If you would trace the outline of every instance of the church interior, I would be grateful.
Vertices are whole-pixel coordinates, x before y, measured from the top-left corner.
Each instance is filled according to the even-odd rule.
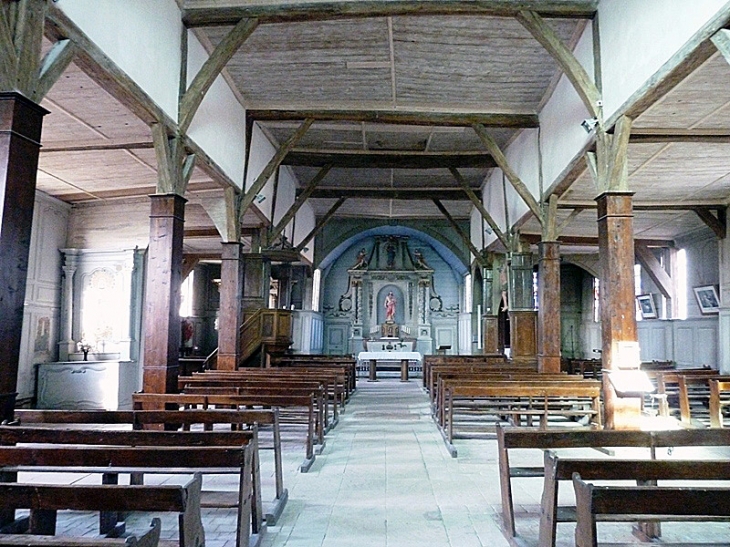
[[[345,545],[595,545],[599,543],[727,543],[728,417],[730,410],[730,240],[727,226],[730,180],[730,6],[722,0],[423,0],[4,0],[0,5],[0,364],[0,500],[0,542],[61,542],[85,528],[96,544],[177,542],[214,547]],[[510,448],[532,448],[529,468],[507,461]],[[185,468],[184,480],[171,479],[158,468]],[[63,516],[66,508],[95,514],[83,521]],[[145,516],[124,522],[123,513],[133,509]],[[65,481],[68,466],[84,478]],[[572,512],[557,511],[571,495]],[[211,483],[237,498],[208,491]]]

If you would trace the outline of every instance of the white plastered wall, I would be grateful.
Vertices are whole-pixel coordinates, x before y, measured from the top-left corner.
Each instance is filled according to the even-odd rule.
[[[246,122],[244,109],[222,76],[218,76],[206,94],[188,130],[189,137],[204,150],[239,188],[242,186],[245,160],[245,132]],[[188,87],[207,58],[208,54],[193,33],[188,31]]]
[[[58,0],[55,4],[123,71],[161,108],[173,119],[177,120],[178,91],[180,74],[182,25],[179,8],[174,0]]]

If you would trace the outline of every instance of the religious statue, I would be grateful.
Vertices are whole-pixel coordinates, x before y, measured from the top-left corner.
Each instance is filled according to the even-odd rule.
[[[415,265],[416,269],[427,269],[430,267],[425,263],[425,259],[421,250],[422,249],[417,249],[414,251]]]
[[[367,262],[366,258],[367,254],[365,248],[362,248],[358,253],[356,257],[356,261],[354,265],[349,269],[359,269],[367,267]]]
[[[386,297],[384,301],[384,307],[386,311],[385,316],[387,322],[394,322],[395,318],[396,308],[396,300],[394,295],[391,290]]]

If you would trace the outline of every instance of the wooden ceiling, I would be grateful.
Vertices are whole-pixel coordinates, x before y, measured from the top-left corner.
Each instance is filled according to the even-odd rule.
[[[454,165],[477,194],[495,164],[464,116],[480,116],[492,138],[504,149],[524,127],[535,127],[538,112],[551,95],[561,72],[550,55],[511,14],[522,7],[536,8],[566,44],[573,46],[595,9],[595,1],[525,2],[399,2],[400,12],[367,12],[367,6],[383,7],[386,2],[320,2],[315,5],[339,9],[316,13],[309,1],[289,2],[288,17],[279,17],[272,3],[237,0],[180,0],[185,21],[212,51],[242,15],[258,16],[260,24],[224,69],[245,108],[275,143],[284,142],[302,122],[302,112],[329,113],[313,125],[287,158],[303,189],[325,161],[334,164],[309,201],[318,215],[324,215],[340,196],[351,196],[335,215],[384,219],[443,218],[430,198],[438,195],[453,217],[467,219],[473,206],[446,165]],[[710,230],[696,213],[675,206],[727,205],[730,195],[730,106],[727,93],[730,67],[717,53],[637,118],[629,151],[629,187],[636,192],[636,237],[670,241],[687,234]],[[51,113],[45,120],[37,188],[64,201],[89,209],[112,200],[126,207],[144,207],[144,197],[156,188],[156,168],[150,128],[104,90],[94,75],[88,75],[72,64],[42,103]],[[201,206],[206,198],[222,194],[222,183],[196,167],[186,197],[190,200],[186,244],[194,252],[216,251],[212,221]],[[560,199],[559,222],[571,218],[564,231],[567,236],[596,236],[595,189],[587,173],[580,174]],[[526,232],[539,233],[539,225],[530,219],[521,228]],[[244,224],[251,226],[261,224],[261,216],[250,213]]]

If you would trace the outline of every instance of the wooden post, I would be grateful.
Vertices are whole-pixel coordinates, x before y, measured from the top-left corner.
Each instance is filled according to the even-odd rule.
[[[627,191],[609,191],[597,196],[598,215],[599,254],[601,267],[600,292],[600,309],[602,332],[602,365],[604,372],[618,369],[618,349],[621,342],[634,342],[638,341],[635,312],[634,277],[633,278],[634,255],[632,193]],[[604,374],[604,384],[605,424],[608,429],[618,429],[635,426],[637,414],[640,410],[640,398],[618,398],[613,388]]]
[[[183,242],[184,209],[186,200],[178,194],[155,194],[151,197],[150,236],[145,304],[145,333],[143,391],[151,393],[169,393],[176,392],[179,361],[179,351],[181,336],[181,327],[179,314]]]
[[[533,291],[533,265],[531,253],[512,253],[511,259],[510,294],[510,309],[509,313],[510,323],[510,337],[511,357],[514,362],[534,363],[537,357],[537,315],[534,310]]]
[[[538,294],[538,371],[546,373],[560,373],[561,330],[560,309],[561,305],[560,292],[560,244],[555,241],[543,241],[538,244],[539,253]]]
[[[47,111],[18,93],[4,93],[0,94],[0,192],[0,285],[0,420],[12,418],[14,413],[20,352],[20,341],[21,337],[35,193],[38,161],[43,117]]]
[[[221,268],[220,303],[217,370],[234,370],[238,367],[240,340],[240,331],[242,315],[241,299],[243,288],[243,258],[242,245],[236,242],[227,242],[222,244]]]

